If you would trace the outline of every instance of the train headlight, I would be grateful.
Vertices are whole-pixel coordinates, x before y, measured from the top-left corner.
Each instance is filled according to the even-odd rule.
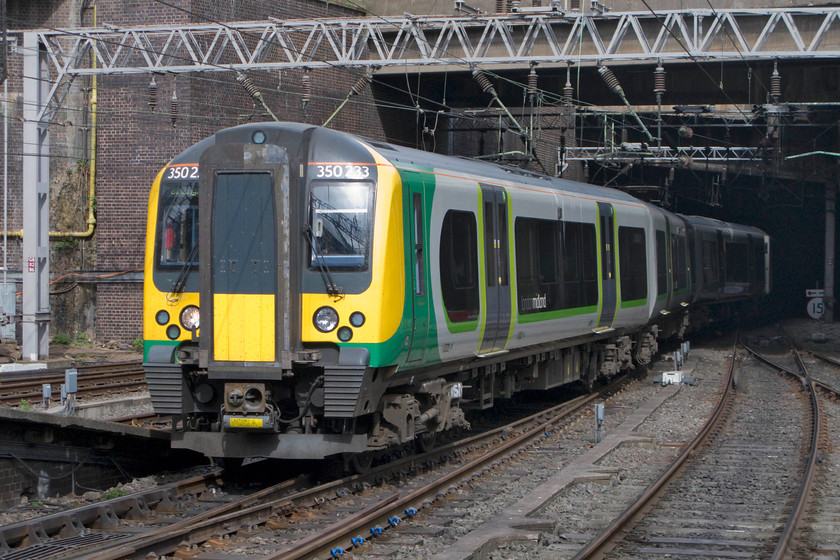
[[[313,316],[313,323],[316,329],[325,333],[330,332],[337,327],[339,319],[338,314],[333,308],[326,306],[318,309]]]
[[[181,311],[179,319],[181,324],[185,330],[191,331],[200,327],[200,313],[198,307],[191,305],[186,307]]]

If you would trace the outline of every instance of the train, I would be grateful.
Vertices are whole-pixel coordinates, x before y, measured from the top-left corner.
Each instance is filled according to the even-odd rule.
[[[358,467],[380,452],[410,443],[427,450],[448,430],[470,427],[465,411],[488,409],[525,390],[546,390],[576,382],[590,389],[596,381],[650,363],[664,339],[682,337],[690,326],[741,313],[770,293],[770,237],[758,228],[669,212],[619,190],[579,183],[482,161],[420,151],[304,123],[247,123],[220,131],[185,150],[160,170],[152,185],[148,207],[143,308],[144,369],[156,414],[173,416],[172,445],[229,463],[251,457],[294,459],[352,458]]]

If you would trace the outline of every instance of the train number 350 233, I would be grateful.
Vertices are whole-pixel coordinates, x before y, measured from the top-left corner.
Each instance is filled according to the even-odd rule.
[[[316,165],[316,178],[337,178],[360,179],[368,178],[370,175],[370,170],[369,166],[362,165],[342,164],[334,165]]]

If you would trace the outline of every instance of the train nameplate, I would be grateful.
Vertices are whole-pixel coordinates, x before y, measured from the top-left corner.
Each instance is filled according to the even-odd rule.
[[[255,428],[263,428],[263,420],[260,418],[229,418],[230,427]]]

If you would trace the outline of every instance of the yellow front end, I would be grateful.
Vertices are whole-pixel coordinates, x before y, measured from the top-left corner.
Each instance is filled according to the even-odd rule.
[[[143,312],[143,332],[144,346],[147,352],[151,344],[166,344],[175,345],[182,341],[191,339],[193,333],[181,323],[181,315],[187,307],[199,307],[199,295],[196,291],[173,293],[173,281],[162,282],[156,277],[155,270],[156,250],[156,237],[160,230],[159,217],[162,182],[164,178],[175,170],[180,174],[184,170],[192,170],[195,165],[175,165],[164,167],[157,176],[152,186],[149,198],[144,267]]]
[[[340,297],[331,296],[324,293],[302,293],[302,339],[304,343],[336,343],[345,342],[370,345],[384,342],[393,337],[400,327],[403,316],[405,297],[405,276],[401,180],[394,166],[376,152],[368,149],[376,161],[378,179],[376,187],[374,222],[370,267],[373,273],[369,288],[361,294],[346,294]],[[313,316],[323,305],[336,309],[339,319],[338,328],[327,333],[321,332],[313,325]],[[362,313],[365,321],[360,327],[351,324],[351,316],[355,313]],[[352,337],[348,340],[341,340],[339,333],[347,334],[349,328]]]
[[[275,296],[271,294],[214,294],[213,300],[214,328],[213,339],[214,359],[218,361],[275,362]],[[242,336],[246,332],[250,336]]]

